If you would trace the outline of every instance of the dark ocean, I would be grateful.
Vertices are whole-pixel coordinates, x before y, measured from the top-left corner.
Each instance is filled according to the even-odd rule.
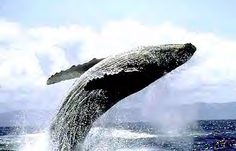
[[[188,125],[182,129],[175,131],[168,131],[164,132],[157,127],[150,123],[144,122],[129,123],[111,124],[104,124],[93,127],[88,136],[85,142],[84,146],[85,150],[98,151],[164,151],[168,150],[179,151],[185,151],[192,150],[196,151],[207,150],[211,151],[215,150],[224,151],[236,151],[236,120],[206,120],[202,121],[198,121],[194,123]],[[44,147],[46,146],[48,141],[48,137],[46,137],[46,132],[41,132],[37,129],[29,128],[24,128],[23,134],[21,128],[11,127],[0,127],[0,151],[19,150],[26,151],[30,150],[35,151],[37,150],[46,151],[48,147]]]

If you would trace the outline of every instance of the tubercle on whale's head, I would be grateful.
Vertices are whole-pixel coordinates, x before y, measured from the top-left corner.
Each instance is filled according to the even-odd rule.
[[[190,59],[192,57],[196,50],[196,47],[190,43],[185,43],[187,44],[183,44],[179,49],[178,47],[175,51],[174,49],[173,56],[175,56],[176,60],[178,61],[182,61],[183,63]]]
[[[196,50],[196,48],[193,44],[189,43],[185,43],[187,44],[173,44],[163,45],[159,47],[162,49],[156,50],[157,52],[158,50],[157,57],[159,61],[159,65],[163,66],[170,71],[183,64],[189,60],[192,57]]]
[[[196,47],[190,43],[187,43],[183,45],[182,48],[177,49],[176,51],[178,51],[174,54],[175,56],[176,62],[180,65],[181,65],[186,62],[192,57],[196,50]]]

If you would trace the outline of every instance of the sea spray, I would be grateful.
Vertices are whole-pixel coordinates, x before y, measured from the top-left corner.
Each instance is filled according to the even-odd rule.
[[[188,92],[181,88],[181,84],[176,86],[176,81],[182,78],[180,75],[188,70],[191,70],[191,67],[195,65],[199,61],[194,58],[175,70],[171,72],[164,77],[158,80],[153,83],[146,89],[142,93],[143,104],[141,110],[141,114],[149,121],[160,130],[164,133],[169,134],[177,134],[181,132],[185,132],[187,130],[187,126],[192,123],[196,123],[198,112],[198,108],[185,108],[185,103],[191,103],[191,100],[188,100]],[[189,83],[190,78],[184,81]],[[178,91],[176,91],[176,87],[178,87]]]
[[[50,146],[49,141],[50,143],[49,137],[50,139],[48,131],[43,131],[45,132],[42,132],[34,134],[27,134],[22,136],[22,145],[20,147],[19,151],[48,151],[50,150]]]
[[[93,128],[92,128],[87,137],[84,143],[84,148],[85,150],[98,151],[109,151],[116,150],[120,148],[124,149],[125,150],[124,148],[133,148],[131,144],[133,144],[131,142],[137,139],[143,139],[154,138],[157,136],[155,135],[143,132],[137,132],[130,130],[125,129],[109,128],[99,127],[95,127]]]

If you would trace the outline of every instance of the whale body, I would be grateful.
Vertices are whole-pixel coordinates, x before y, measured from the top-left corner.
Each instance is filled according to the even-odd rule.
[[[54,149],[62,151],[78,150],[77,145],[83,143],[94,121],[119,101],[128,96],[141,90],[171,71],[183,64],[190,59],[196,50],[196,47],[190,43],[184,44],[171,44],[156,46],[141,47],[116,55],[101,59],[94,59],[87,63],[77,66],[73,66],[69,69],[55,74],[48,79],[47,84],[51,84],[65,80],[74,78],[78,78],[70,91],[64,100],[51,126],[51,134],[52,142],[54,145]]]

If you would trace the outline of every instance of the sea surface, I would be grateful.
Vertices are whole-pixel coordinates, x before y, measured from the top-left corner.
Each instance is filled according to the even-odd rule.
[[[236,120],[209,120],[207,121],[198,121],[194,123],[186,125],[187,126],[181,129],[164,131],[151,123],[145,122],[111,124],[101,124],[92,128],[85,141],[84,146],[84,150],[95,151],[169,151],[167,150],[182,151],[194,150],[196,151],[207,150],[211,151],[215,150],[224,151],[236,151]],[[31,128],[23,128],[25,129],[14,127],[0,127],[0,150],[3,151],[15,150],[24,151],[49,151],[49,139],[47,130],[42,131],[42,130]]]

